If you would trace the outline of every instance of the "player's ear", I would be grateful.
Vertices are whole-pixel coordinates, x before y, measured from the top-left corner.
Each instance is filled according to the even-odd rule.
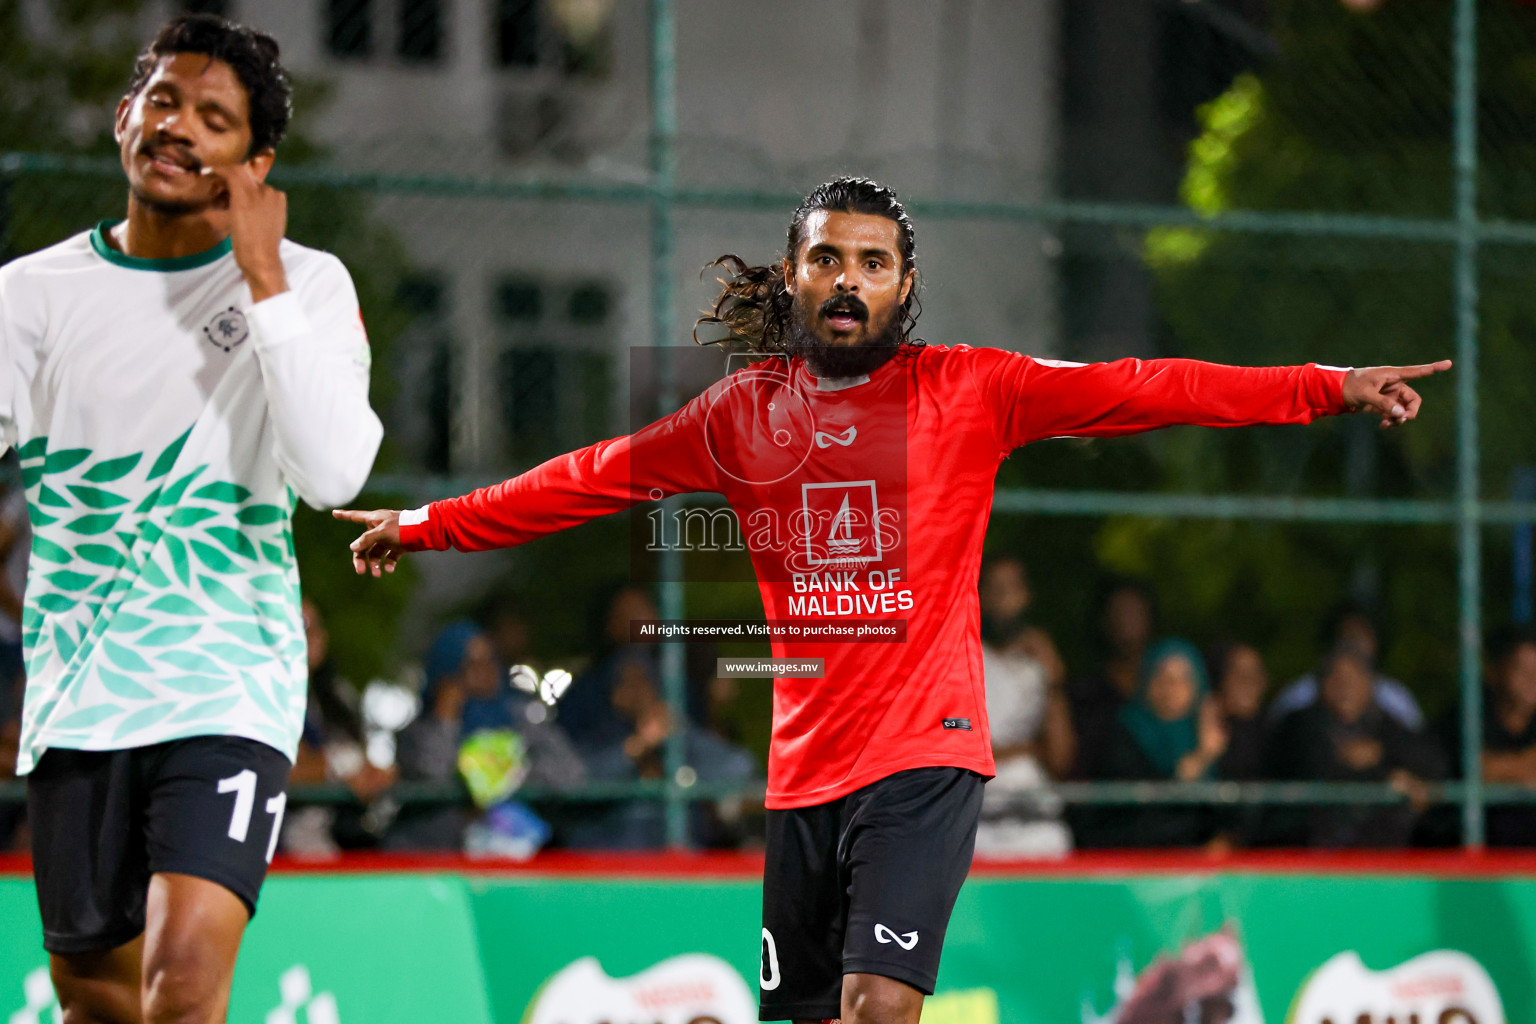
[[[912,291],[915,286],[916,272],[915,268],[906,272],[903,279],[898,304],[906,302]]]
[[[792,297],[795,293],[797,285],[793,260],[787,257],[782,260],[784,284],[786,290]]]
[[[270,171],[275,159],[275,153],[271,148],[262,150],[247,158],[246,162],[258,182],[263,182]]]
[[[117,106],[114,117],[113,136],[115,141],[120,143],[126,129],[128,117],[134,97],[133,95],[127,95],[122,98]]]

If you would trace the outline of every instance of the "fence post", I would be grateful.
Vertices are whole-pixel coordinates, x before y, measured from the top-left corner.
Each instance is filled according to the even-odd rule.
[[[1481,848],[1485,841],[1484,800],[1481,766],[1481,535],[1477,403],[1478,305],[1479,301],[1477,183],[1477,33],[1476,0],[1457,0],[1454,11],[1454,156],[1456,240],[1455,267],[1458,476],[1457,498],[1460,673],[1462,704],[1463,771],[1466,784],[1463,806],[1463,843],[1469,850]]]
[[[672,0],[652,0],[649,8],[651,64],[650,90],[652,118],[649,145],[651,184],[650,213],[652,344],[658,347],[658,415],[670,414],[680,405],[676,381],[676,370],[670,344],[674,326],[675,286],[672,264],[675,246],[673,215],[676,187],[674,146],[677,127],[675,64],[675,13]],[[687,720],[685,648],[680,642],[667,642],[660,648],[660,673],[665,699],[671,710],[675,727],[665,743],[664,760],[666,779],[666,837],[671,849],[688,846],[688,800],[678,776],[686,757],[684,733]],[[659,609],[662,619],[680,619],[685,615],[681,553],[665,543],[658,555]],[[677,503],[674,498],[665,504],[667,516]]]

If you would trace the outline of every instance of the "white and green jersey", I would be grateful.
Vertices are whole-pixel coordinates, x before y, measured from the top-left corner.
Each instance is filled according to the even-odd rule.
[[[262,741],[294,758],[306,702],[306,652],[290,519],[297,495],[318,508],[350,502],[370,471],[383,431],[367,400],[369,354],[352,280],[336,257],[285,241],[280,252],[291,291],[254,304],[227,241],[206,252],[171,260],[135,260],[110,247],[101,227],[0,267],[0,450],[18,448],[33,530],[23,629],[27,673],[18,772],[29,772],[45,748],[122,749],[199,735],[235,735]]]

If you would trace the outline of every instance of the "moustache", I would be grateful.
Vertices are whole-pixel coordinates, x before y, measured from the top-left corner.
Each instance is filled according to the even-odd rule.
[[[150,140],[141,147],[140,153],[153,159],[163,155],[194,173],[199,172],[202,167],[201,162],[185,147],[176,143],[163,140]]]
[[[861,322],[867,322],[869,318],[869,311],[867,305],[856,296],[848,295],[831,297],[820,306],[819,313],[824,318],[840,314],[852,316]]]

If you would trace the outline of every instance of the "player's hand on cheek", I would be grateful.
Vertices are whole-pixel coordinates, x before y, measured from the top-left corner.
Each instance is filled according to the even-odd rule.
[[[260,180],[250,160],[238,164],[205,167],[202,172],[220,182],[224,193],[218,204],[229,210],[233,254],[257,303],[287,290],[288,286],[280,256],[280,246],[286,231],[286,194]]]

